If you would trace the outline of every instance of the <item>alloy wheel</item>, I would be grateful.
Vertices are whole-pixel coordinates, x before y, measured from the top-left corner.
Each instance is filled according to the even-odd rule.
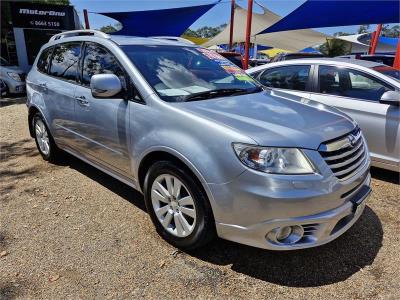
[[[177,237],[186,237],[192,233],[196,224],[196,208],[192,196],[187,188],[179,178],[169,174],[162,174],[155,179],[151,188],[151,199],[153,208],[157,218],[166,231]]]
[[[40,150],[44,155],[48,155],[50,151],[50,145],[49,136],[45,125],[43,121],[39,119],[35,121],[35,127],[36,139],[38,143]]]

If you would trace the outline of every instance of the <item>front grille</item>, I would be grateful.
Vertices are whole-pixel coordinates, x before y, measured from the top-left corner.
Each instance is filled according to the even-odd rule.
[[[322,144],[319,149],[319,152],[336,177],[341,180],[345,180],[351,177],[358,172],[368,158],[364,140],[360,130],[358,127],[347,135],[337,140]]]

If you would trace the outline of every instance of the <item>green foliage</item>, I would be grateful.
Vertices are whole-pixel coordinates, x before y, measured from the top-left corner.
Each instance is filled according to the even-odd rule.
[[[360,25],[358,30],[357,31],[358,34],[369,33],[370,31],[369,29],[370,25]]]
[[[334,37],[345,36],[353,35],[351,33],[343,32],[337,32],[333,34]]]
[[[203,38],[211,38],[215,36],[221,32],[227,25],[228,24],[223,24],[216,27],[212,27],[206,26],[200,28],[194,31],[195,30],[188,29],[185,31],[183,35],[194,37]]]
[[[395,38],[399,38],[400,36],[400,25],[394,25],[390,28],[389,29],[389,25],[384,25],[382,29],[381,35],[387,37]]]
[[[110,33],[118,31],[116,30],[118,29],[110,24],[105,26],[104,26],[99,29],[101,31],[105,33]]]
[[[349,54],[351,49],[351,44],[345,41],[337,39],[328,39],[325,43],[320,46],[318,50],[325,55],[329,57],[332,57]]]

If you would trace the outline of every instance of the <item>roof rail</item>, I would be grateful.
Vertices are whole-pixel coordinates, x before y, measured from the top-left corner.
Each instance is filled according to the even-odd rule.
[[[103,32],[96,30],[92,30],[88,29],[86,30],[75,30],[62,32],[58,34],[53,35],[50,39],[49,41],[52,41],[64,38],[78,36],[94,36],[109,39],[110,37],[109,35]]]
[[[174,41],[180,42],[188,44],[195,44],[195,43],[187,39],[181,37],[171,36],[150,36],[150,38],[157,39],[161,39],[165,40]]]

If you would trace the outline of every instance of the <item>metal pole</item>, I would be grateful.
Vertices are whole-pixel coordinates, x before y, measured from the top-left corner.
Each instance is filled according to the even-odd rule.
[[[88,13],[87,9],[83,9],[84,18],[85,24],[85,29],[90,29],[89,19],[88,17]]]
[[[257,59],[258,44],[257,43],[256,38],[256,34],[254,37],[253,52],[253,58],[256,59]]]
[[[246,33],[245,46],[244,65],[244,69],[248,69],[249,57],[250,40],[251,32],[252,14],[253,0],[248,0],[247,22],[246,27]]]
[[[394,62],[393,67],[394,68],[398,70],[400,70],[400,38],[397,45],[397,49],[395,58]]]
[[[235,2],[235,0],[231,0],[231,11],[230,28],[230,32],[229,47],[229,51],[231,51],[233,47],[233,38],[234,20]]]
[[[369,54],[373,55],[373,53],[374,55],[378,44],[379,38],[382,28],[382,24],[378,24],[376,30],[371,39],[371,45],[369,50]]]

